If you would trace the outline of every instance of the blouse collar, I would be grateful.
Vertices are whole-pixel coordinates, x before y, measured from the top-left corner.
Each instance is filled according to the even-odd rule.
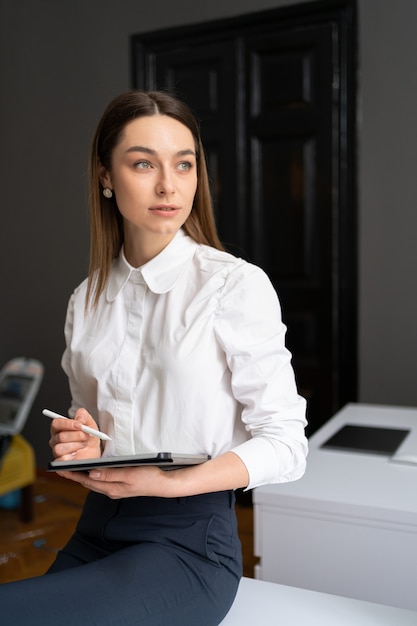
[[[166,293],[172,289],[180,276],[183,270],[193,256],[198,244],[181,229],[180,229],[170,243],[155,257],[139,268],[135,268],[127,262],[122,248],[118,257],[114,262],[109,276],[107,288],[107,299],[113,302],[131,277],[138,282],[145,282],[151,291],[158,294]]]

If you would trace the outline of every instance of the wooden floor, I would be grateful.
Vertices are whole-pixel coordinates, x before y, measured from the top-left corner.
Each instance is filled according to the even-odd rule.
[[[81,511],[86,494],[85,488],[53,475],[39,475],[34,490],[34,518],[32,522],[24,523],[19,520],[18,510],[0,510],[0,583],[17,580],[33,576],[42,575],[53,561],[56,553],[66,542],[72,533]],[[252,506],[247,503],[238,503],[237,508],[239,531],[243,552],[244,576],[253,577],[256,560],[253,554],[253,515]]]

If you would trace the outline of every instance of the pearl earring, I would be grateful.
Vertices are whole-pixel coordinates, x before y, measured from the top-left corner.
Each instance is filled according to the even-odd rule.
[[[108,199],[112,198],[113,194],[112,190],[109,188],[105,188],[104,187],[103,192],[104,197],[108,198]]]

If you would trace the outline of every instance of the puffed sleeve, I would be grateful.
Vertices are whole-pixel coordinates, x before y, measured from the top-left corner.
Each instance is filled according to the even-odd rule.
[[[306,424],[306,401],[298,394],[291,362],[291,355],[285,345],[286,328],[282,321],[281,310],[277,295],[269,279],[261,269],[253,265],[245,263],[230,273],[226,281],[217,315],[215,328],[218,340],[224,349],[232,378],[232,392],[242,407],[241,419],[251,438],[232,449],[239,456],[247,467],[250,478],[248,489],[265,484],[291,481],[300,478],[305,471],[308,446],[304,431]]]

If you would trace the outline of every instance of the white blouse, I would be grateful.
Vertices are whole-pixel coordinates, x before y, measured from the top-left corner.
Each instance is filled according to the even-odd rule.
[[[263,484],[295,480],[304,474],[307,445],[305,434],[305,400],[298,395],[291,365],[291,356],[284,344],[285,330],[277,295],[265,273],[259,268],[227,253],[197,243],[180,230],[168,246],[157,256],[140,268],[130,267],[122,252],[112,267],[107,287],[101,296],[97,308],[85,314],[86,280],[76,289],[69,302],[65,328],[66,346],[61,365],[68,376],[72,396],[71,417],[80,406],[86,408],[104,431],[113,439],[105,445],[104,455],[120,455],[162,451],[209,454],[214,457],[230,450],[237,454],[246,465],[250,478],[249,489]]]

